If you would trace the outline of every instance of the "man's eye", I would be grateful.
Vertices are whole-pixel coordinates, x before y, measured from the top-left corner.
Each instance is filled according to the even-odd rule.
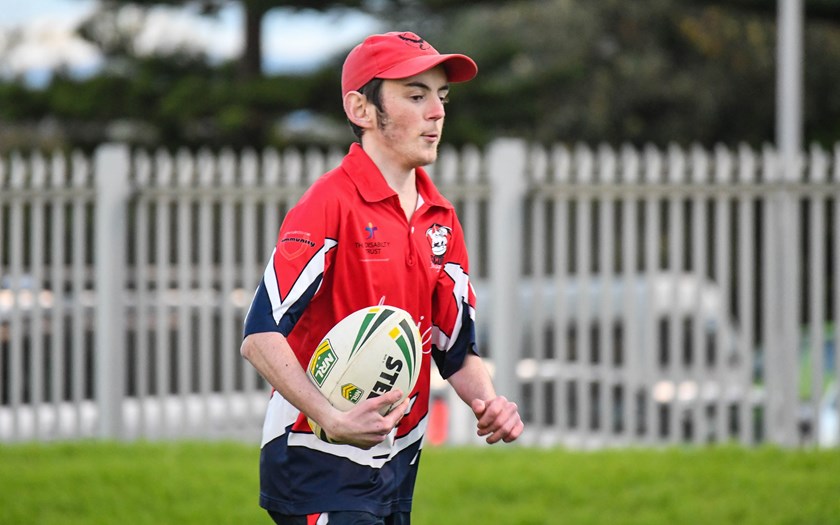
[[[448,94],[447,96],[444,96],[440,97],[440,100],[442,104],[448,104],[450,99],[449,98]]]

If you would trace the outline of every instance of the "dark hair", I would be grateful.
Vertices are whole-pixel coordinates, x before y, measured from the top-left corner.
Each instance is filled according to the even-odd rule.
[[[367,83],[361,88],[358,91],[374,104],[379,115],[384,115],[382,104],[382,99],[381,95],[383,80],[379,78],[374,78]],[[364,130],[348,119],[348,122],[354,135],[361,140]]]

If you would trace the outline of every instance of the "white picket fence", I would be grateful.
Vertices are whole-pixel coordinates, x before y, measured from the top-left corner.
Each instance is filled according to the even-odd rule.
[[[786,171],[773,150],[588,148],[542,147],[515,140],[497,140],[485,148],[444,149],[432,173],[441,190],[456,204],[465,230],[479,303],[479,341],[500,392],[518,401],[528,424],[522,443],[580,448],[725,442],[837,446],[838,322],[840,318],[840,146],[830,153],[814,147]],[[238,354],[242,320],[284,214],[316,176],[338,163],[343,152],[297,151],[171,153],[136,151],[114,144],[101,146],[94,155],[16,154],[0,159],[0,441],[75,439],[91,437],[128,439],[221,438],[257,439],[269,388]],[[443,383],[435,382],[436,393],[448,405],[447,443],[478,443],[471,414]]]

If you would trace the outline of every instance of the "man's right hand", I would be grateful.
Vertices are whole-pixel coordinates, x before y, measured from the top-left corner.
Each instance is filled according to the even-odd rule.
[[[334,410],[331,419],[320,424],[331,440],[340,443],[349,444],[364,449],[369,449],[384,441],[388,434],[397,426],[407,410],[409,402],[408,397],[384,416],[379,413],[381,409],[397,403],[402,395],[398,389],[374,398],[367,399],[351,410],[346,412]]]

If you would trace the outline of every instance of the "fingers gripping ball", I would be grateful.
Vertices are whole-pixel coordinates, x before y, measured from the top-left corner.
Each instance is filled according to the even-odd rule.
[[[321,341],[312,356],[307,368],[307,376],[332,405],[342,411],[348,411],[366,399],[376,397],[397,388],[404,394],[397,405],[411,393],[418,379],[422,354],[422,340],[418,329],[408,312],[393,306],[380,305],[367,307],[350,314],[335,325]],[[309,424],[316,436],[325,441],[333,443],[317,423],[308,418]],[[379,411],[383,415],[387,414],[394,405],[384,407]]]
[[[317,437],[323,441],[330,443],[336,444],[340,444],[340,441],[335,441],[329,438],[326,433],[315,421],[310,418],[307,418],[307,421],[312,431]]]

